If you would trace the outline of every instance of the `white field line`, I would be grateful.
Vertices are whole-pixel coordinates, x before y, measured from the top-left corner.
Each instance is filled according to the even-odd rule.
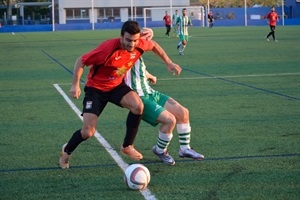
[[[122,170],[124,173],[129,164],[124,161],[119,155],[105,139],[97,130],[95,134],[96,135],[94,135],[99,142],[106,150],[111,156]],[[68,104],[81,120],[83,120],[82,115],[81,117],[81,112],[71,100],[65,93],[58,84],[53,84],[54,86],[57,90],[63,97]],[[140,192],[144,197],[147,200],[156,200],[156,196],[151,193],[151,191],[147,188],[143,190],[140,190]]]
[[[171,78],[157,79],[160,80],[186,80],[203,79],[209,79],[226,78],[236,78],[253,77],[263,77],[280,76],[295,76],[300,75],[300,73],[280,73],[276,74],[259,74],[241,75],[237,75],[219,76],[199,76],[195,77],[181,78],[180,77],[176,78]]]
[[[204,79],[209,79],[226,78],[235,78],[252,77],[263,77],[280,76],[295,76],[300,75],[300,73],[278,73],[276,74],[259,74],[241,75],[237,75],[219,76],[201,76],[193,77],[183,78],[179,76],[177,77],[179,78],[173,78],[175,77],[169,78],[158,79],[160,78],[156,79],[162,81],[177,80],[187,80]],[[59,85],[71,85],[71,83],[59,83]]]

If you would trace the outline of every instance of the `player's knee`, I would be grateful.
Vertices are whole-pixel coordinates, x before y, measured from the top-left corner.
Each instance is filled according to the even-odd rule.
[[[141,115],[143,112],[144,107],[143,104],[140,105],[134,108],[132,112],[135,114]]]
[[[136,103],[132,105],[132,107],[130,109],[131,112],[135,114],[140,115],[143,113],[144,105],[140,99],[137,101],[136,102]]]
[[[178,120],[179,119],[181,121],[188,121],[189,119],[189,110],[186,108],[182,106],[181,106],[179,110]]]
[[[121,101],[121,105],[126,108],[130,110],[133,114],[140,115],[142,114],[144,107],[143,103],[139,96],[134,92],[133,91],[125,95]]]
[[[181,110],[184,116],[188,116],[189,114],[189,110],[186,108],[182,106],[181,105]]]
[[[175,127],[176,123],[176,117],[170,113],[171,114],[168,114],[165,118],[165,124],[166,124],[170,127]]]
[[[184,121],[189,121],[189,110],[187,108],[183,107],[184,119]]]
[[[96,130],[96,128],[94,127],[83,127],[81,130],[82,137],[85,139],[87,139],[91,137],[95,134]]]

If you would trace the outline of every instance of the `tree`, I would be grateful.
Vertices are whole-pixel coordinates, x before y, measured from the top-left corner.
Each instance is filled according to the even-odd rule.
[[[7,7],[7,19],[10,20],[12,19],[12,4],[13,0],[3,0],[4,5],[8,6]]]
[[[7,19],[10,20],[12,19],[12,9],[14,4],[20,1],[16,0],[0,0],[1,5],[5,5],[7,8]]]
[[[49,0],[0,0],[0,5],[5,5],[7,8],[7,12],[6,10],[7,16],[7,20],[10,21],[12,20],[12,12],[15,4],[23,2],[49,2]],[[45,13],[49,12],[48,9],[37,7],[32,7],[34,8],[29,8],[25,10],[28,11],[30,13],[34,11],[37,13],[43,14],[47,14]]]

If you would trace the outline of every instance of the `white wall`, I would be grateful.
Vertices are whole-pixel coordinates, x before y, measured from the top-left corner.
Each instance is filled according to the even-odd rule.
[[[128,12],[128,8],[121,8],[120,11],[121,22],[125,22],[129,19],[128,16],[129,18],[128,14],[129,10]]]
[[[66,24],[66,10],[60,7],[59,8],[59,24]]]
[[[94,7],[97,11],[97,8],[114,7],[114,8],[119,7],[121,10],[121,21],[127,21],[128,19],[128,15],[126,20],[126,16],[124,12],[122,15],[122,12],[126,11],[122,9],[127,7],[127,11],[131,6],[131,2],[133,6],[142,7],[166,7],[170,6],[170,0],[93,0],[94,4]],[[65,24],[66,22],[66,13],[65,9],[68,8],[87,8],[91,9],[92,7],[92,0],[58,0],[59,14],[59,23],[61,24]],[[190,4],[190,0],[172,0],[172,6],[175,7],[186,6]],[[160,18],[162,19],[163,14],[155,15],[152,14],[152,17],[156,18]],[[94,22],[97,22],[97,14],[95,11],[95,17]],[[92,16],[90,12],[90,22],[92,22]]]
[[[90,23],[97,23],[98,9],[94,9],[94,15],[94,19],[92,19],[93,13],[92,11],[93,9],[89,9]]]
[[[130,7],[132,2],[134,6],[152,7],[159,6],[169,6],[170,4],[170,0],[94,0],[94,6],[97,7]],[[65,8],[87,8],[92,7],[92,0],[58,0],[60,7]],[[190,5],[190,0],[172,0],[173,7],[174,6],[183,6]]]

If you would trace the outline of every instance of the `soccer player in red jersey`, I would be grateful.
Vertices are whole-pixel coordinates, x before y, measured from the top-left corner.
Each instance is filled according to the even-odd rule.
[[[163,20],[165,23],[166,31],[165,35],[169,37],[170,37],[169,32],[170,34],[172,19],[171,21],[171,16],[169,15],[167,11],[165,11],[165,17],[164,15]]]
[[[121,152],[128,155],[134,160],[139,160],[144,157],[132,146],[137,133],[143,110],[143,103],[137,94],[124,83],[123,79],[126,73],[134,64],[145,51],[152,51],[164,61],[169,71],[173,74],[179,75],[181,72],[181,67],[171,61],[166,53],[156,42],[142,38],[139,24],[135,21],[128,21],[123,24],[121,31],[120,38],[116,38],[105,41],[96,48],[78,58],[75,62],[72,85],[69,94],[77,100],[81,93],[80,84],[80,80],[86,66],[90,68],[86,84],[84,88],[85,96],[83,102],[83,124],[81,128],[75,132],[68,142],[63,147],[59,160],[59,164],[62,169],[69,168],[69,162],[71,154],[77,147],[82,142],[93,136],[96,132],[97,120],[109,101],[118,106],[128,108],[129,112],[126,123],[127,130],[123,144],[121,148]],[[142,36],[145,37],[144,34],[149,34],[149,28]]]
[[[269,37],[272,35],[274,42],[278,42],[275,37],[275,32],[276,24],[278,20],[278,15],[275,11],[275,7],[272,7],[271,10],[270,14],[269,12],[268,15],[266,17],[267,20],[269,20],[268,22],[270,27],[270,31],[271,30],[267,36],[266,37],[267,41],[269,41]]]

